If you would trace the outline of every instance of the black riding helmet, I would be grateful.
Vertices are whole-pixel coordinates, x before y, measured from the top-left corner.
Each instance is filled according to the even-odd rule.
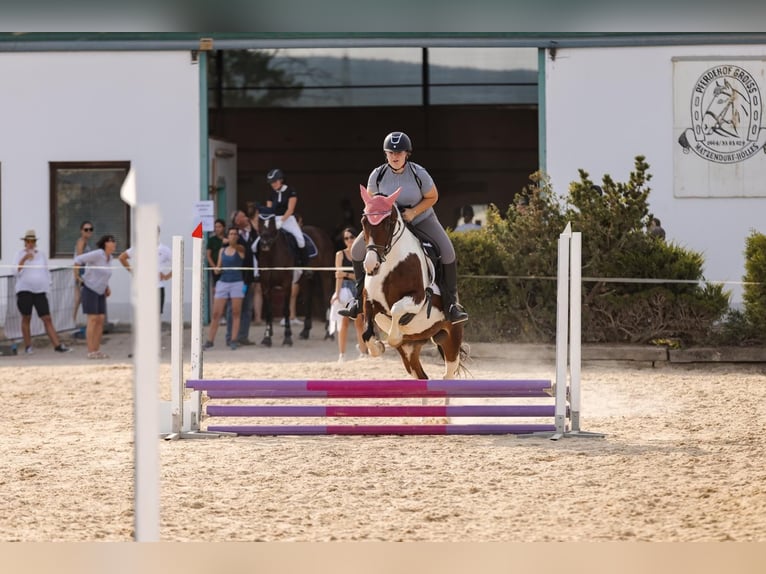
[[[403,151],[412,152],[412,144],[410,138],[403,132],[390,132],[384,140],[383,147],[384,151]]]
[[[267,183],[272,183],[278,180],[284,180],[284,175],[281,169],[276,168],[269,171],[266,176]]]

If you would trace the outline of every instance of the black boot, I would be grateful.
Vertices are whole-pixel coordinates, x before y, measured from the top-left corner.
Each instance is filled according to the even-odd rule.
[[[355,319],[362,310],[362,298],[364,286],[365,274],[363,264],[361,261],[352,260],[352,264],[356,282],[356,297],[351,302],[348,307],[339,311],[339,315]]]
[[[448,264],[444,264],[442,268],[443,272],[443,290],[442,297],[444,304],[445,313],[449,321],[454,324],[467,321],[469,317],[467,313],[458,302],[457,289],[457,281],[456,262]]]
[[[303,248],[298,248],[298,266],[306,268],[309,266],[309,261],[308,246],[304,246]],[[312,275],[313,271],[304,268],[303,273],[304,277],[309,277]]]

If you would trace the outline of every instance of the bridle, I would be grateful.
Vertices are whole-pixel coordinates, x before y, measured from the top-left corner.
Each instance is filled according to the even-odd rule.
[[[397,207],[395,205],[388,214],[384,212],[365,212],[364,215],[368,225],[372,226],[366,216],[373,215],[385,216],[386,226],[390,228],[393,221],[393,229],[387,235],[388,237],[385,245],[381,245],[373,243],[366,245],[366,251],[374,251],[381,264],[386,261],[386,255],[388,255],[395,244],[401,237],[404,234],[405,226]],[[397,216],[392,220],[389,216],[395,211]]]

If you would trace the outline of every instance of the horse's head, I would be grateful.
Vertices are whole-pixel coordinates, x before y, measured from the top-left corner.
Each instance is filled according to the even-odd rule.
[[[258,250],[261,251],[269,251],[277,239],[279,230],[278,230],[274,213],[265,210],[259,212],[260,227],[259,231]]]
[[[378,270],[381,263],[385,261],[385,257],[389,252],[395,240],[397,229],[403,229],[403,223],[400,223],[401,216],[396,205],[396,200],[402,189],[397,189],[391,196],[379,195],[370,195],[366,188],[360,184],[361,197],[365,205],[362,220],[362,225],[367,252],[364,262],[364,267],[367,274],[374,275]]]

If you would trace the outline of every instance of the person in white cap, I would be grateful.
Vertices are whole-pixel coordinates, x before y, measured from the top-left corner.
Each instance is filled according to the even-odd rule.
[[[35,309],[56,352],[68,352],[72,350],[61,343],[52,321],[47,293],[51,285],[51,279],[46,255],[37,248],[37,237],[34,229],[29,229],[22,238],[25,247],[18,253],[15,263],[15,271],[16,279],[15,290],[17,302],[17,307],[21,315],[21,328],[26,354],[33,354],[30,324],[33,307]]]

